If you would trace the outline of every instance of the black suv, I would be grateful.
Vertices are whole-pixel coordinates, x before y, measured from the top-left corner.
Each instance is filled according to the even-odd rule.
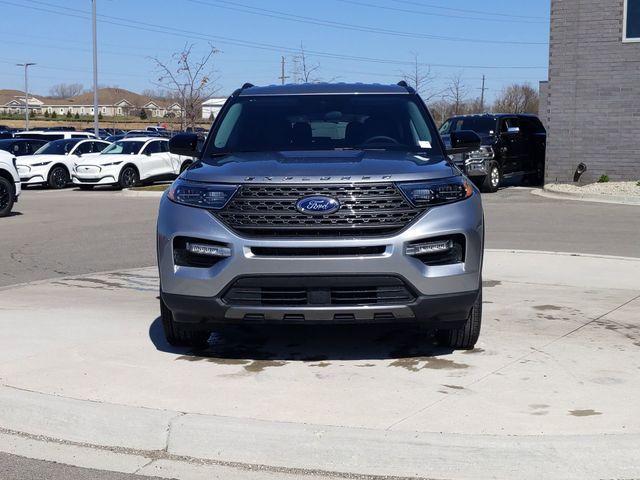
[[[527,114],[477,114],[451,117],[443,123],[439,130],[445,144],[449,144],[450,133],[465,130],[475,131],[482,138],[482,144],[479,150],[464,154],[455,155],[452,161],[485,192],[496,192],[505,178],[520,177],[530,179],[536,184],[541,184],[544,179],[546,132],[541,122],[536,116]]]

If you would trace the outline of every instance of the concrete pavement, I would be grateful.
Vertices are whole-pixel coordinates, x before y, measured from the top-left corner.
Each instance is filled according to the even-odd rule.
[[[488,251],[485,262],[484,325],[479,345],[471,352],[451,352],[436,345],[431,338],[416,331],[379,327],[270,328],[215,332],[208,349],[196,352],[169,347],[163,340],[157,315],[157,278],[153,268],[63,278],[0,289],[0,451],[91,468],[168,477],[245,478],[298,478],[302,476],[402,476],[414,478],[631,478],[640,476],[640,408],[635,400],[640,392],[640,259],[513,251]]]

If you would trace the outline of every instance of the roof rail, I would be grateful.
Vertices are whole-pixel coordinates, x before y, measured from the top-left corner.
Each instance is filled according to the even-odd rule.
[[[398,87],[399,86],[406,89],[409,93],[415,93],[415,90],[410,86],[408,84],[405,80],[402,80],[397,83]]]

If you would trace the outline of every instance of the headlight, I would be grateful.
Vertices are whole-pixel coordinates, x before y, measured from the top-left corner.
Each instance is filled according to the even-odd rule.
[[[107,166],[111,166],[118,165],[122,163],[122,161],[116,161],[118,162],[113,162],[102,164],[101,166],[105,167]]]
[[[49,162],[45,162],[35,163],[30,166],[35,167],[43,166],[47,165],[51,163],[51,161],[47,161]]]
[[[465,155],[465,159],[473,161],[474,160],[482,160],[493,159],[495,156],[492,146],[482,146],[477,150],[473,151]]]
[[[234,185],[211,184],[190,182],[178,179],[171,186],[168,193],[168,198],[177,203],[189,206],[208,209],[220,209],[224,207],[239,188]]]
[[[417,183],[400,183],[398,186],[410,202],[417,207],[421,207],[446,204],[462,200],[470,197],[473,193],[473,189],[468,180],[461,176]]]

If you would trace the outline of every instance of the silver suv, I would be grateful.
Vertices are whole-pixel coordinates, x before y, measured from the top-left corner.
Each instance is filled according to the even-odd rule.
[[[419,324],[437,331],[440,342],[452,348],[472,349],[478,338],[481,324],[484,227],[480,193],[446,156],[478,149],[480,140],[474,132],[454,131],[447,152],[422,99],[402,81],[399,85],[315,84],[256,87],[247,83],[229,98],[215,121],[200,153],[196,134],[175,135],[170,144],[171,152],[200,158],[176,180],[161,200],[157,229],[162,321],[166,338],[171,345],[204,346],[211,331],[222,324],[245,325],[260,323],[302,324],[317,323],[364,323]]]

